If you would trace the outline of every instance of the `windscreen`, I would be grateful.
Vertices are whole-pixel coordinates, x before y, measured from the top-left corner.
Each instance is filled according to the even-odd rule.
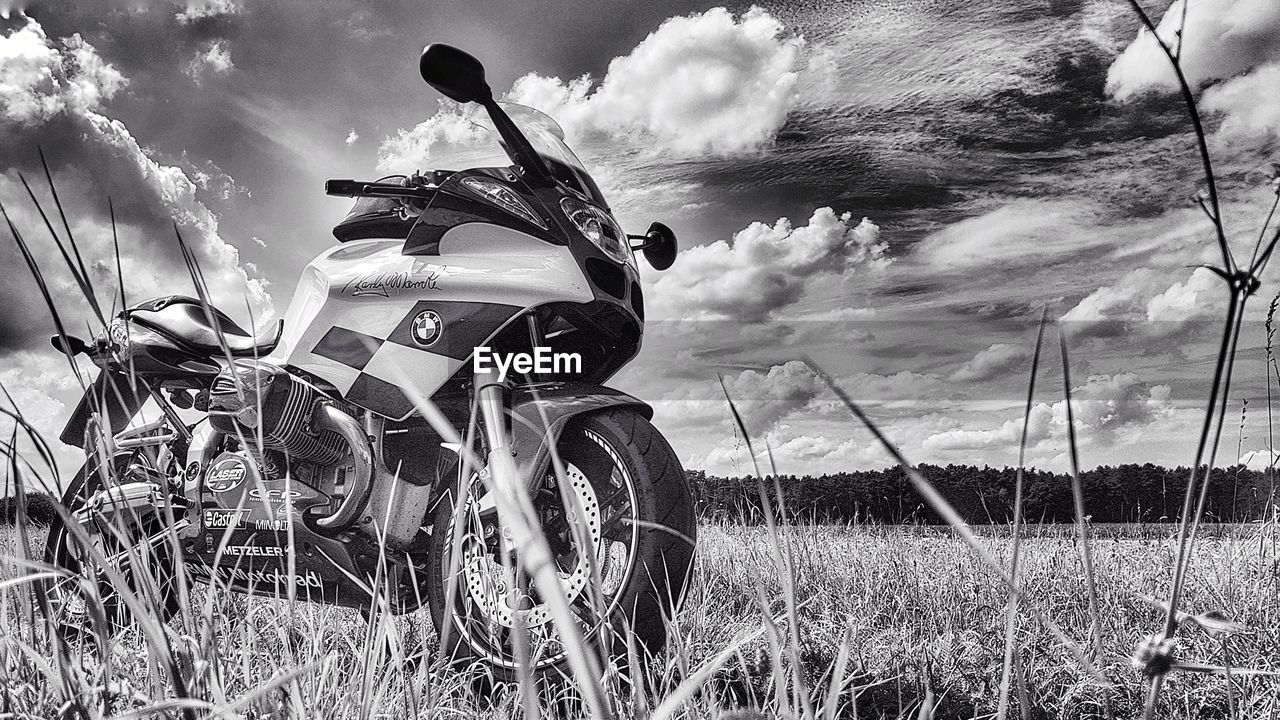
[[[435,169],[461,170],[482,167],[503,167],[515,162],[486,112],[478,106],[471,106],[462,117],[454,115],[455,122],[442,122],[427,136],[422,148]],[[564,131],[552,118],[533,108],[512,103],[499,103],[546,164],[556,180],[607,211],[608,205],[595,182],[565,141]]]
[[[542,157],[557,180],[572,189],[582,194],[604,209],[608,206],[595,182],[575,154],[566,143],[563,129],[549,116],[533,108],[512,103],[499,103],[529,141],[536,152]],[[496,132],[490,124],[490,130],[496,137]]]

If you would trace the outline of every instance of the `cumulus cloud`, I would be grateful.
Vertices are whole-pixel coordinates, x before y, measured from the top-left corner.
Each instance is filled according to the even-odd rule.
[[[1172,412],[1171,389],[1168,385],[1150,385],[1143,382],[1133,372],[1111,375],[1094,375],[1089,377],[1084,385],[1072,389],[1072,405],[1078,438],[1103,445],[1116,442],[1129,432],[1135,431]],[[1019,417],[1005,421],[997,428],[983,429],[955,428],[933,434],[924,441],[923,446],[928,451],[970,450],[997,447],[1016,447],[1023,431],[1023,419]],[[1066,437],[1067,407],[1064,400],[1050,404],[1041,402],[1033,406],[1027,428],[1029,446],[1054,438],[1061,440]]]
[[[111,149],[113,154],[141,176],[145,184],[179,225],[195,231],[193,247],[202,263],[203,274],[216,303],[232,312],[243,306],[247,298],[257,317],[268,320],[274,312],[264,280],[249,277],[239,260],[239,251],[220,237],[218,219],[197,196],[198,185],[179,167],[164,165],[149,157],[122,122],[94,113],[88,113],[85,118],[93,133],[90,137]]]
[[[193,159],[185,150],[180,157],[180,165],[196,186],[208,196],[224,202],[240,197],[251,198],[253,193],[222,170],[217,164],[210,160],[201,160]]]
[[[414,168],[440,167],[451,161],[458,167],[477,166],[482,162],[480,155],[502,153],[487,131],[473,121],[474,108],[469,108],[443,98],[435,114],[409,130],[401,130],[381,143],[378,153],[378,169],[385,171],[403,171]],[[496,164],[503,165],[510,161],[499,158]]]
[[[237,0],[187,0],[183,3],[178,3],[184,8],[175,16],[180,23],[187,24],[210,18],[240,13],[241,8]]]
[[[38,144],[57,149],[48,155],[92,277],[105,291],[115,284],[111,229],[105,216],[105,196],[114,198],[127,285],[131,282],[134,300],[143,287],[149,294],[192,291],[170,224],[176,220],[199,260],[215,300],[233,314],[243,316],[247,297],[255,317],[263,320],[274,313],[264,280],[250,276],[240,262],[238,250],[220,237],[217,218],[197,196],[200,186],[183,168],[162,164],[148,154],[121,121],[106,117],[99,106],[122,87],[126,79],[77,36],[57,41],[50,40],[36,21],[27,17],[25,24],[0,38],[0,57],[40,57],[30,45],[34,38],[56,57],[45,65],[52,80],[26,86],[27,111],[7,125],[0,121],[0,138],[7,147],[33,147]],[[61,258],[38,230],[43,225],[12,173],[0,175],[0,198],[17,226],[33,239],[33,250],[51,281],[51,288],[61,311],[75,319],[85,304],[76,289],[60,275]],[[23,348],[36,336],[47,335],[47,311],[23,271],[0,289],[6,312],[0,319],[0,350]],[[14,269],[24,267],[11,242],[0,246],[0,261]],[[33,158],[16,154],[5,157],[5,170],[32,169]]]
[[[1269,133],[1280,137],[1280,99],[1275,90],[1280,84],[1280,61],[1258,67],[1245,75],[1230,80],[1207,90],[1202,98],[1202,105],[1207,111],[1224,113],[1225,119],[1219,131],[1226,135],[1256,135]]]
[[[951,380],[958,382],[976,382],[993,378],[1021,364],[1030,356],[1030,350],[1020,345],[1004,343],[996,343],[980,351],[951,375]]]
[[[1191,0],[1186,7],[1186,22],[1181,57],[1184,73],[1193,85],[1232,77],[1280,56],[1280,6],[1271,0]],[[1145,90],[1156,89],[1176,89],[1176,79],[1155,38],[1145,28],[1116,59],[1108,71],[1107,91],[1120,100]],[[1174,0],[1157,25],[1159,38],[1171,46],[1176,45],[1176,32],[1183,16],[1184,0]]]
[[[798,106],[802,74],[826,72],[824,63],[803,62],[804,39],[786,34],[782,23],[761,8],[753,7],[738,17],[724,8],[666,20],[627,55],[613,59],[602,79],[584,76],[568,80],[531,73],[517,79],[503,99],[537,108],[557,119],[574,144],[591,143],[593,139],[606,138],[639,149],[654,149],[683,156],[732,154],[756,149],[771,143],[792,109]],[[403,130],[385,140],[379,154],[382,169],[426,164],[428,152],[448,143],[468,143],[476,132],[462,112],[444,102],[439,113],[409,130]]]
[[[799,361],[792,361],[764,370],[751,369],[722,377],[725,387],[742,417],[748,432],[754,435],[768,430],[779,420],[808,405],[824,389],[822,383],[805,364]],[[686,427],[711,425],[730,422],[732,417],[720,386],[714,382],[697,382],[671,391],[654,403],[657,412]]]
[[[934,434],[925,439],[923,446],[928,451],[970,450],[997,447],[1014,447],[1020,440],[1023,427],[1023,419],[1019,418],[1004,421],[999,427],[991,429],[952,429]],[[1041,403],[1033,407],[1027,427],[1028,443],[1033,444],[1048,437],[1054,414],[1053,410],[1049,405]]]
[[[1124,275],[1115,284],[1100,287],[1082,299],[1062,316],[1062,322],[1078,323],[1080,331],[1090,334],[1104,333],[1110,324],[1147,323],[1144,329],[1150,335],[1159,336],[1174,333],[1190,322],[1220,315],[1224,294],[1221,280],[1207,268],[1196,268],[1185,281],[1169,284],[1168,272],[1141,267]]]
[[[353,127],[343,142],[348,146],[352,146],[359,140],[360,136]]]
[[[1272,0],[1175,0],[1157,25],[1158,36],[1171,46],[1176,43],[1175,33],[1182,19],[1185,1],[1186,25],[1180,62],[1188,81],[1198,87],[1220,80],[1204,93],[1204,109],[1223,113],[1226,117],[1222,131],[1229,133],[1280,133],[1280,99],[1273,90],[1280,81],[1280,5]],[[1152,34],[1143,30],[1115,60],[1108,73],[1107,91],[1121,101],[1143,91],[1176,89],[1176,79]]]
[[[764,472],[769,472],[770,453],[779,473],[814,473],[888,466],[895,464],[893,458],[878,444],[864,437],[832,436],[816,434],[782,432],[769,439],[769,447],[756,447],[757,455],[755,462]],[[753,473],[755,469],[744,442],[731,442],[713,446],[709,451],[690,454],[689,464],[715,474],[741,475]]]
[[[844,405],[830,393],[825,384],[801,361],[791,361],[762,368],[745,369],[723,375],[724,391],[713,376],[666,382],[667,389],[652,401],[656,422],[678,444],[690,437],[723,445],[721,452],[736,453],[740,439],[723,392],[727,391],[743,420],[748,434],[754,439],[766,439],[775,449],[792,439],[821,436],[851,420]],[[903,406],[917,411],[921,405],[929,405],[944,390],[940,376],[904,371],[890,375],[859,373],[838,377],[836,383],[857,401],[887,422],[897,418],[892,409]],[[850,439],[849,433],[840,430],[823,442],[824,454],[834,453]],[[865,449],[865,438],[860,438],[849,448]],[[710,452],[703,448],[686,447],[691,452]],[[838,466],[839,454],[828,458]],[[797,443],[792,449],[798,451],[805,443]],[[809,444],[815,453],[817,445]],[[693,357],[685,361],[697,363]]]
[[[0,407],[18,412],[49,445],[54,455],[56,463],[62,473],[72,472],[84,459],[83,452],[56,442],[69,413],[83,391],[65,360],[53,365],[45,353],[21,352],[6,356],[0,372],[0,383],[6,390],[8,397],[0,397]],[[49,480],[35,448],[22,429],[17,434],[19,452],[38,469],[39,480],[27,479],[34,484]],[[6,443],[13,435],[16,424],[8,415],[0,415],[0,435]]]
[[[806,225],[795,228],[786,217],[771,225],[757,221],[728,239],[683,250],[672,268],[658,277],[648,295],[656,317],[760,321],[802,298],[806,284],[818,275],[847,273],[861,266],[883,266],[888,263],[887,244],[881,240],[878,226],[865,218],[855,224],[851,213],[836,214],[830,207],[816,209]]]
[[[234,68],[234,64],[224,42],[220,40],[214,40],[204,44],[198,49],[185,68],[185,72],[199,84],[207,77],[225,75],[231,72]]]
[[[54,44],[38,22],[28,19],[26,23],[9,34],[0,37],[0,120],[26,125],[39,124],[65,111],[85,111],[97,108],[102,101],[109,99],[127,84],[122,74],[99,56],[94,48],[77,33]]]
[[[627,55],[613,59],[600,82],[586,76],[567,81],[530,74],[517,80],[506,98],[538,108],[556,117],[571,135],[586,136],[597,133],[658,143],[666,150],[688,155],[707,153],[733,153],[758,148],[771,142],[797,103],[803,38],[785,35],[782,23],[761,8],[753,7],[738,18],[724,8],[714,8],[701,14],[668,19]]]

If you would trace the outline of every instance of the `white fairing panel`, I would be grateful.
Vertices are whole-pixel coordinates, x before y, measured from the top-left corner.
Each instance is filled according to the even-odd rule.
[[[518,231],[492,224],[472,223],[452,228],[441,238],[439,256],[402,256],[403,240],[367,240],[350,242],[325,251],[305,269],[286,313],[283,336],[270,358],[326,380],[352,402],[392,419],[401,420],[413,412],[412,397],[430,397],[452,374],[469,361],[474,347],[485,344],[505,323],[520,316],[525,309],[551,302],[590,302],[594,296],[568,248],[550,244]]]

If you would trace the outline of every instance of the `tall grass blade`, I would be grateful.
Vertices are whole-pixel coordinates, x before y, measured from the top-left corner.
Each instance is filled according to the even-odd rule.
[[[1078,448],[1071,394],[1070,365],[1066,335],[1059,326],[1059,343],[1063,374],[1064,399],[1066,407],[1068,444],[1072,483],[1072,491],[1078,547],[1084,571],[1091,627],[1090,632],[1093,648],[1093,656],[1100,663],[1105,661],[1103,654],[1101,616],[1095,574],[1086,521],[1083,490],[1080,478]],[[1108,719],[1113,717],[1110,688],[1104,688],[1104,708]]]
[[[805,355],[802,359],[865,427],[869,430],[880,444],[903,470],[913,488],[957,533],[979,558],[1002,582],[1009,590],[1019,595],[1020,600],[1026,599],[1024,591],[1017,585],[999,562],[978,539],[956,510],[905,457],[898,448],[828,374],[810,358]],[[1084,671],[1103,683],[1107,682],[1106,678],[1097,671],[1093,662],[1076,642],[1066,635],[1059,625],[1035,608],[1029,610],[1035,619],[1045,627],[1068,649]]]
[[[23,174],[19,172],[18,176],[23,186],[42,219],[74,280],[89,304],[100,324],[105,324],[105,319],[102,313],[88,275],[82,269],[84,265],[73,260],[46,213],[43,206],[39,201]],[[79,254],[73,239],[68,240],[78,257]],[[49,186],[53,187],[52,179]]]
[[[1031,364],[1022,428],[1019,445],[1018,464],[1015,479],[1011,557],[1009,575],[1014,584],[1020,587],[1019,568],[1022,528],[1025,457],[1032,409],[1045,328],[1047,321],[1047,308],[1044,308],[1040,319]],[[1018,610],[1018,591],[1009,593],[1006,610],[1005,645],[997,712],[997,720],[1004,720],[1007,716],[1014,657]]]
[[[128,305],[126,293],[125,280],[123,273],[116,219],[112,200],[108,196],[108,206],[112,232],[113,248],[115,260],[120,303],[121,310],[127,309]]]
[[[800,644],[795,586],[794,565],[777,523],[778,518],[769,499],[750,438],[740,413],[721,377],[719,381],[733,418],[734,423],[748,449],[755,472],[756,484],[770,540],[770,548],[774,564],[778,571],[791,628],[791,641],[788,648],[794,677],[795,692],[794,705],[803,710],[803,717],[812,718],[815,713],[803,675],[799,652]],[[781,505],[783,495],[777,477],[775,468],[773,479],[776,495]],[[772,454],[770,449],[769,458],[772,466]],[[780,694],[779,703],[784,700]]]

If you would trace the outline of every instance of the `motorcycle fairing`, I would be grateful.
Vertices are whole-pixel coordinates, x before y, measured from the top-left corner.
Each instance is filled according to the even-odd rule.
[[[542,242],[518,230],[494,224],[475,222],[453,227],[440,240],[440,255],[429,258],[402,255],[402,240],[353,241],[321,254],[304,272],[286,315],[284,334],[270,359],[313,375],[327,382],[353,403],[392,420],[405,420],[413,411],[412,397],[429,397],[470,360],[476,346],[483,345],[526,309],[552,302],[588,303],[595,296],[569,248]],[[411,337],[414,319],[430,309],[443,321],[439,340],[425,347]]]

